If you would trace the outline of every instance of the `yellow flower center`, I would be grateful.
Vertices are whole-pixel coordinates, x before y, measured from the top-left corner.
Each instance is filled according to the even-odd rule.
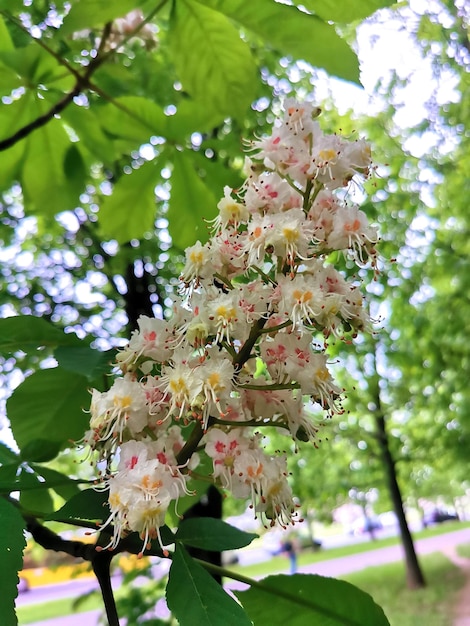
[[[127,395],[128,396],[115,396],[113,399],[113,403],[116,408],[126,409],[130,408],[132,401],[131,397]]]
[[[284,227],[282,231],[284,239],[289,243],[293,243],[299,240],[299,233],[298,229],[294,228]]]
[[[320,158],[325,161],[329,161],[334,159],[336,157],[336,153],[335,150],[330,148],[330,149],[321,150],[319,153]]]
[[[305,304],[305,303],[310,301],[313,297],[313,293],[312,292],[308,290],[306,291],[302,291],[298,289],[297,289],[293,291],[293,296],[295,300],[299,303]]]

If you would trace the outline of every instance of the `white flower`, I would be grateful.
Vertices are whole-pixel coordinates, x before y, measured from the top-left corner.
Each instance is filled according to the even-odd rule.
[[[272,217],[272,228],[267,231],[265,241],[265,245],[269,250],[271,247],[275,255],[291,267],[299,263],[299,259],[306,259],[309,251],[309,245],[313,238],[315,230],[311,221],[307,220],[302,209],[295,208]]]
[[[221,229],[225,229],[229,227],[237,228],[242,223],[246,222],[249,217],[249,213],[245,205],[236,201],[231,197],[232,189],[226,185],[224,188],[224,196],[217,205],[220,213],[214,221],[214,225],[217,233]]]
[[[96,434],[96,441],[102,441],[111,438],[123,442],[123,434],[126,429],[133,434],[139,433],[147,426],[148,412],[145,393],[140,384],[132,378],[127,377],[116,379],[109,391],[101,393],[93,389],[91,411],[90,427]]]
[[[192,246],[187,248],[185,252],[186,256],[186,263],[180,278],[186,285],[188,285],[195,281],[208,276],[212,273],[210,264],[211,252],[208,244],[202,245],[200,241],[198,241]]]
[[[298,274],[292,279],[285,277],[281,277],[278,282],[279,299],[278,310],[287,319],[291,319],[294,325],[300,327],[305,323],[311,325],[315,325],[317,317],[321,315],[324,296],[322,292],[317,277],[308,275]]]
[[[362,260],[362,247],[370,248],[376,244],[378,239],[377,231],[375,227],[370,226],[366,214],[355,206],[351,207],[343,207],[337,210],[333,219],[332,230],[328,237],[327,242],[328,247],[333,250],[342,250],[349,249],[357,252],[357,256]]]

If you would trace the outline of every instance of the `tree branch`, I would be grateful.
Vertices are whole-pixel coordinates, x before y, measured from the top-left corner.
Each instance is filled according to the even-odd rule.
[[[100,46],[97,55],[89,64],[86,68],[83,74],[78,72],[41,41],[39,40],[41,46],[44,48],[71,72],[75,76],[76,82],[72,90],[66,94],[44,114],[22,127],[12,135],[4,140],[0,141],[0,152],[11,147],[34,131],[42,127],[67,107],[73,100],[78,95],[83,91],[90,88],[90,84],[89,79],[102,63],[105,60],[106,56],[102,54],[103,46],[111,31],[111,23],[107,23],[103,29]]]
[[[33,132],[45,125],[56,115],[66,108],[70,103],[82,90],[81,84],[77,83],[74,87],[71,92],[68,93],[47,112],[21,128],[8,138],[0,141],[0,151],[8,149]]]

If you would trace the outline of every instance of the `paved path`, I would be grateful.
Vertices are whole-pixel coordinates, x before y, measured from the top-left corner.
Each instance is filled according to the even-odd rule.
[[[313,573],[325,576],[334,577],[402,559],[403,555],[401,544],[377,549],[353,555],[319,562],[299,568],[299,573]],[[418,554],[427,554],[438,551],[444,552],[450,559],[455,553],[455,546],[464,543],[470,543],[470,528],[465,528],[450,533],[417,540],[415,546]],[[92,611],[88,612],[72,615],[35,623],[34,626],[97,626],[100,611]],[[454,626],[470,626],[470,612],[466,615],[460,615]],[[228,586],[233,589],[242,587],[232,583]],[[464,559],[466,564],[470,564],[470,560]]]

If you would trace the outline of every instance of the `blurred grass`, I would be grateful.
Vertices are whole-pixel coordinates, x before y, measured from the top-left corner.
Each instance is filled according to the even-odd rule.
[[[103,604],[100,596],[97,594],[80,600],[77,606],[77,598],[65,598],[45,603],[25,605],[17,607],[16,611],[18,618],[18,625],[22,626],[36,622],[57,618],[63,616],[99,609],[103,610]]]
[[[441,553],[434,553],[420,557],[420,561],[427,583],[426,588],[415,590],[406,589],[405,576],[405,567],[403,562],[398,562],[368,569],[352,574],[340,577],[369,593],[384,610],[392,626],[453,626],[453,613],[456,597],[466,580],[463,572],[453,564]]]
[[[456,549],[457,553],[461,556],[470,559],[470,544],[461,544],[456,547]]]

